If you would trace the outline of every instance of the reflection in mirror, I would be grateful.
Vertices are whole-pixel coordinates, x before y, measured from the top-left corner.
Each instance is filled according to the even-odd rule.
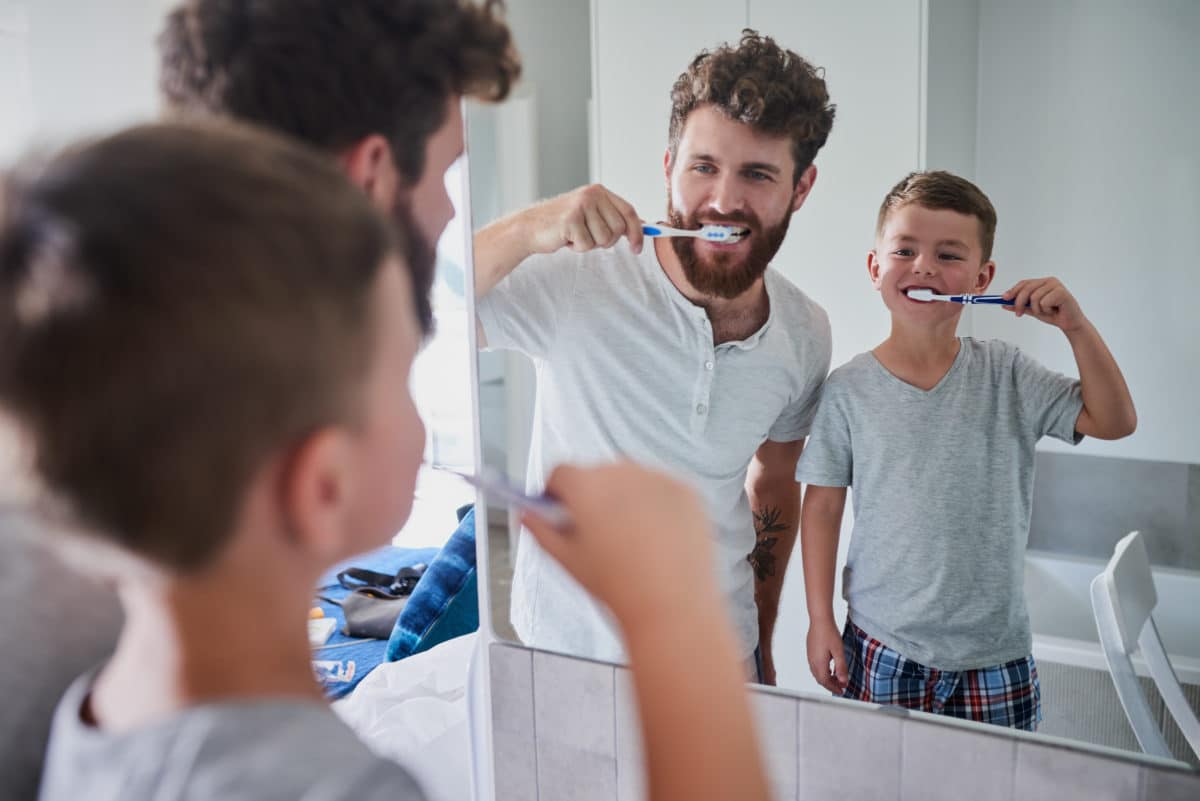
[[[97,136],[159,115],[157,38],[169,9],[181,4],[176,0],[121,0],[85,5],[67,0],[0,0],[0,166],[6,169],[32,148],[51,151],[79,138]],[[120,627],[120,608],[93,560],[81,576],[52,552],[42,519],[27,513],[35,491],[8,420],[0,421],[0,608],[4,651],[21,653],[5,672],[6,693],[22,700],[0,727],[0,772],[5,778],[5,798],[10,789],[19,797],[47,735],[50,712],[68,683],[109,656]],[[473,489],[433,466],[475,470],[470,376],[473,358],[466,311],[468,219],[462,172],[456,165],[444,177],[456,213],[439,240],[432,303],[436,329],[413,363],[409,387],[425,424],[426,439],[410,517],[389,548],[350,558],[345,566],[377,570],[391,576],[414,565],[434,564],[448,540],[457,533],[456,542],[471,535],[469,520],[459,529],[458,512],[475,498]],[[437,627],[425,621],[419,635],[400,642],[402,627],[394,625],[404,599],[376,607],[369,639],[354,627],[345,628],[341,601],[350,591],[336,581],[336,568],[314,589],[325,619],[309,630],[318,671],[331,698],[346,695],[378,663],[426,648],[472,627],[475,608],[473,572],[441,607]],[[31,614],[28,601],[51,583],[57,590]],[[411,575],[394,585],[405,598],[415,585]]]
[[[828,312],[835,369],[886,340],[894,323],[883,257],[877,295],[864,269],[880,203],[891,186],[913,169],[946,169],[978,184],[998,211],[991,285],[957,288],[1001,294],[1022,279],[1057,275],[1117,360],[1138,411],[1137,433],[1110,442],[1128,426],[1093,427],[1092,414],[1123,394],[1117,380],[1085,381],[1103,390],[1072,401],[1073,385],[1041,373],[1065,392],[1060,439],[1094,433],[1075,446],[1055,439],[1053,425],[1032,426],[1028,445],[1014,445],[1004,416],[987,417],[952,435],[957,419],[981,406],[961,395],[915,440],[915,406],[892,405],[877,455],[855,449],[855,480],[876,464],[882,481],[912,499],[908,545],[895,545],[904,528],[899,509],[877,508],[873,536],[865,488],[850,496],[817,608],[837,621],[829,650],[837,650],[850,604],[860,611],[870,570],[880,598],[918,618],[914,627],[986,645],[1015,637],[1020,655],[998,646],[990,667],[1019,658],[1027,725],[1036,721],[1035,691],[1041,694],[1040,732],[1139,752],[1099,642],[1090,586],[1126,533],[1142,531],[1158,599],[1152,616],[1187,702],[1200,708],[1200,630],[1191,611],[1200,599],[1200,424],[1194,419],[1200,331],[1185,305],[1200,287],[1184,248],[1200,211],[1200,150],[1194,140],[1200,105],[1190,83],[1199,70],[1200,8],[1164,2],[1116,7],[1082,18],[1069,3],[936,2],[910,8],[881,2],[852,19],[819,4],[754,0],[735,9],[713,4],[681,21],[666,2],[615,0],[556,5],[556,23],[538,3],[513,0],[509,14],[528,68],[518,98],[497,109],[473,110],[470,141],[482,332],[492,349],[479,355],[483,460],[536,491],[555,462],[630,456],[686,474],[705,488],[715,518],[740,516],[740,546],[729,548],[725,581],[732,615],[746,635],[747,669],[792,690],[824,692],[809,665],[811,570],[787,546],[800,512],[795,501],[755,505],[753,478],[768,461],[777,421],[805,395],[803,376],[822,360],[819,336],[786,320],[804,318],[807,298]],[[816,156],[817,179],[796,184],[795,214],[766,278],[770,326],[748,314],[728,330],[686,272],[672,272],[674,246],[648,242],[638,258],[624,239],[602,250],[627,254],[622,262],[570,250],[506,264],[503,237],[534,218],[507,214],[596,181],[649,221],[668,220],[664,187],[685,223],[732,221],[719,194],[693,215],[677,160],[664,167],[672,84],[700,50],[735,41],[748,25],[821,67],[838,114],[827,144]],[[504,515],[489,521],[493,621],[499,635],[579,655],[620,660],[603,616],[562,589],[561,577],[529,566],[537,554]],[[1075,378],[1091,362],[1058,326],[983,306],[966,308],[956,325],[959,336],[1010,342],[1047,370]],[[693,135],[713,135],[701,172],[719,174],[737,147],[736,127],[701,111],[688,117],[678,151],[687,153]],[[1153,717],[1175,758],[1198,764],[1138,654],[1132,660]],[[882,352],[874,361],[882,380],[936,388],[958,357],[926,377],[905,373]],[[747,375],[736,373],[773,332],[787,331],[790,349]],[[953,694],[966,664],[948,660],[921,692]],[[875,634],[938,667],[939,658],[891,626],[870,626]],[[728,502],[704,480],[711,470],[737,490]],[[776,604],[751,567],[783,585]],[[949,303],[919,312],[954,320]],[[847,566],[860,583],[842,586]],[[936,525],[938,498],[948,514]],[[771,166],[769,151],[752,160]]]

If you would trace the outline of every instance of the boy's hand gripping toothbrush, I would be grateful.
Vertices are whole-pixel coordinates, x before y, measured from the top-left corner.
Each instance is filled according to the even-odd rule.
[[[654,224],[643,224],[642,229],[644,235],[648,237],[689,237],[700,238],[710,242],[727,243],[737,242],[749,233],[748,229],[733,226],[717,225],[705,225],[699,229],[694,230],[674,228],[669,226]]]
[[[1001,295],[976,295],[970,294],[950,295],[938,294],[928,289],[911,289],[904,292],[912,300],[927,302],[940,301],[964,304],[984,304],[1008,306],[1014,306],[1013,301],[1006,299]],[[1026,307],[1032,305],[1027,302]]]

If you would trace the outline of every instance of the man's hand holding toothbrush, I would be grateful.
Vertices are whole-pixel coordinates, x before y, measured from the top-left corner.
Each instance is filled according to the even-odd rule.
[[[530,255],[552,253],[565,247],[580,252],[613,247],[622,236],[627,238],[634,252],[640,252],[644,241],[641,219],[630,203],[600,184],[581,187],[514,213],[485,227],[476,233],[474,241],[476,298],[481,298]]]

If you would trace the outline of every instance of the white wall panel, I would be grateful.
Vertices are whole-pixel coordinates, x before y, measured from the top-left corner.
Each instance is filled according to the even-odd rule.
[[[597,180],[632,203],[644,220],[661,220],[665,216],[666,202],[664,163],[672,85],[698,52],[737,39],[746,22],[746,5],[715,0],[695,0],[686,4],[640,0],[593,0],[594,101]]]
[[[996,289],[1005,289],[1019,278],[1057,274],[1070,288],[1103,335],[1122,366],[1139,412],[1139,429],[1132,437],[1115,443],[1085,442],[1078,450],[1101,455],[1200,463],[1200,319],[1194,308],[1200,285],[1195,253],[1200,207],[1200,94],[1195,86],[1200,67],[1200,3],[1159,1],[1135,4],[1108,1],[1089,4],[1086,14],[1074,2],[982,4],[979,55],[978,180],[998,208]],[[1077,375],[1071,349],[1058,329],[1004,314],[976,314],[977,334],[1011,340],[1054,369]],[[1066,449],[1054,441],[1045,441],[1047,449]]]
[[[922,24],[920,1],[877,0],[835,5],[807,0],[750,0],[750,24],[825,70],[826,83],[838,113],[829,140],[817,157],[818,179],[809,200],[797,213],[774,265],[828,311],[833,332],[833,366],[877,345],[888,334],[890,317],[867,279],[865,256],[873,244],[875,216],[885,193],[901,176],[919,167],[921,110],[920,63]],[[775,635],[774,652],[779,686],[824,692],[811,677],[806,658],[807,611],[798,543],[785,582]],[[848,501],[842,532],[838,565],[844,564],[853,518]],[[841,621],[846,616],[839,581],[835,593],[835,613]]]

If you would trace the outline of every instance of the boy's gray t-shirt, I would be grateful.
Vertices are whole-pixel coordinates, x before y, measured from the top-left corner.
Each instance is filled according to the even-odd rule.
[[[372,753],[325,703],[286,699],[234,701],[202,705],[129,733],[108,733],[84,722],[80,716],[94,676],[89,674],[78,679],[66,692],[55,714],[39,801],[143,801],[196,801],[216,799],[223,801],[413,801],[424,797],[413,778],[397,764]]]
[[[829,375],[811,435],[797,470],[798,481],[811,485],[852,487],[854,524],[842,586],[852,620],[867,634],[918,663],[945,670],[965,670],[1002,664],[1029,655],[1033,643],[1023,594],[1024,556],[1031,514],[1035,445],[1044,434],[1075,444],[1081,438],[1073,428],[1083,405],[1079,381],[1046,369],[1007,342],[962,338],[958,355],[943,380],[926,392],[890,374],[871,352],[859,355]]]
[[[67,688],[78,675],[112,655],[124,619],[115,590],[95,577],[84,574],[61,558],[51,543],[58,533],[24,513],[0,511],[0,668],[0,683],[5,695],[0,720],[0,797],[7,801],[31,801],[36,798],[54,709]]]

